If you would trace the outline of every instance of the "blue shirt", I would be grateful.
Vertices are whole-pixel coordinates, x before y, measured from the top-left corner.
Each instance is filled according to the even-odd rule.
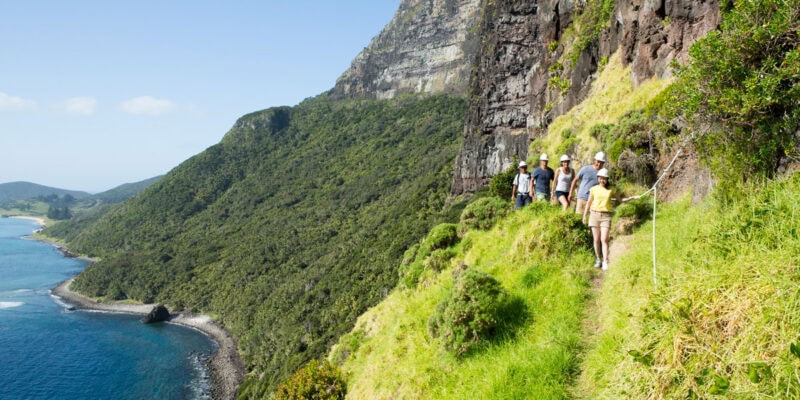
[[[533,171],[532,177],[535,181],[535,193],[543,193],[547,194],[550,193],[550,185],[553,180],[555,175],[553,170],[548,167],[545,169],[540,168],[542,167],[538,167]]]
[[[598,171],[591,165],[583,166],[576,177],[581,181],[578,191],[578,199],[583,200],[589,200],[589,195],[590,189],[598,184],[598,180],[597,175]]]

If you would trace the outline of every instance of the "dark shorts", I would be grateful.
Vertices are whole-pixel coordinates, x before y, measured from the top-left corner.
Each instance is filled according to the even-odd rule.
[[[527,195],[517,195],[515,209],[519,209],[527,205],[531,204],[532,200],[531,196]]]
[[[560,191],[555,191],[555,195],[556,199],[560,199],[562,196],[568,198],[569,198],[569,194],[568,192]]]

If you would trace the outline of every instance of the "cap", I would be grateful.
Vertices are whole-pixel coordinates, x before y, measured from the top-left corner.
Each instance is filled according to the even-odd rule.
[[[560,159],[561,162],[567,161],[571,161],[569,156],[565,154],[566,155],[562,155]]]
[[[601,152],[596,153],[595,157],[594,157],[596,161],[606,162],[606,157],[605,153],[601,151]]]
[[[525,161],[521,161],[519,164],[518,168],[527,167],[527,163]]]
[[[609,173],[608,169],[604,168],[602,168],[597,172],[597,176],[600,177],[610,178],[609,177]]]
[[[549,161],[549,159],[547,155],[548,154],[542,153],[539,159],[541,161]]]

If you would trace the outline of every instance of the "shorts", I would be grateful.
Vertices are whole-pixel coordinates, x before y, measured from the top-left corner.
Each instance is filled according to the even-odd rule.
[[[576,213],[582,215],[583,215],[587,204],[588,200],[578,199],[576,205]]]
[[[611,213],[609,212],[590,211],[589,222],[589,227],[610,228],[611,224]]]
[[[568,192],[560,191],[555,191],[555,195],[556,199],[560,199],[562,196],[566,198],[569,198],[569,194]]]
[[[519,209],[527,205],[531,204],[532,200],[532,198],[528,195],[527,194],[521,195],[518,194],[516,198],[516,204],[514,208]]]
[[[549,201],[550,199],[550,193],[545,193],[537,192],[535,193],[536,197],[536,200],[539,201]]]

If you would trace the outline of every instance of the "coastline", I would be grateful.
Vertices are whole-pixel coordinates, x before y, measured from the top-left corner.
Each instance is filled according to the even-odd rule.
[[[189,327],[200,331],[208,336],[217,343],[218,348],[208,363],[212,381],[211,396],[215,399],[236,399],[238,387],[244,379],[245,371],[244,365],[238,354],[236,341],[230,333],[208,316],[188,313],[172,314],[168,323]],[[64,302],[78,309],[92,310],[139,315],[145,315],[152,310],[155,304],[139,304],[109,303],[99,302],[70,290],[69,286],[75,278],[71,278],[61,283],[52,290],[52,295]]]
[[[27,220],[35,222],[35,223],[41,227],[45,227],[47,225],[46,221],[42,218],[41,217],[27,216],[8,216],[8,218],[19,219]]]

